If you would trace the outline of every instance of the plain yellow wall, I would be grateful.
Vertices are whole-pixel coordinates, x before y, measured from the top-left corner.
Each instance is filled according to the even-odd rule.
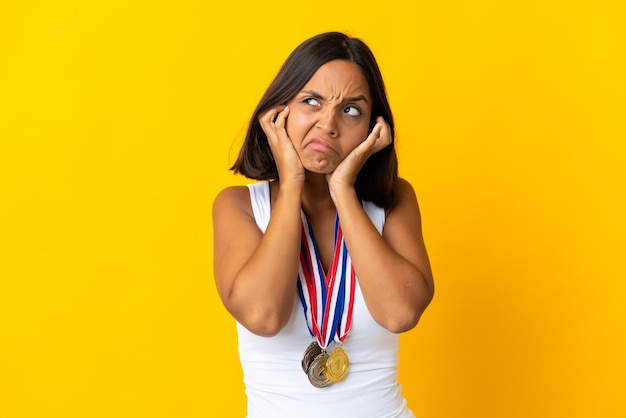
[[[397,125],[401,173],[413,183],[421,203],[425,232],[437,283],[436,297],[417,328],[402,337],[400,374],[406,398],[418,417],[440,418],[565,417],[626,417],[626,268],[625,264],[626,56],[626,12],[623,0],[440,1],[281,2],[131,1],[4,1],[0,6],[0,417],[244,417],[245,401],[233,322],[218,300],[212,277],[211,204],[216,192],[227,185],[246,182],[226,170],[237,151],[249,114],[287,54],[305,38],[326,30],[342,30],[364,39],[374,50],[384,74]]]

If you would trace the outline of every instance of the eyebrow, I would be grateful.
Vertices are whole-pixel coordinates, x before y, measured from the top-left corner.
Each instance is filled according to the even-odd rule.
[[[303,94],[309,95],[317,99],[319,99],[327,102],[329,100],[319,93],[313,90],[305,90],[300,93]],[[343,102],[351,102],[364,101],[365,103],[369,103],[367,99],[364,95],[358,95],[360,96],[350,97],[346,98]]]

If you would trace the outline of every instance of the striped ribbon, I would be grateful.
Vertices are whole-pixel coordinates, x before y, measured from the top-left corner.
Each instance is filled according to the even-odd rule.
[[[325,349],[333,340],[339,343],[343,342],[351,327],[356,279],[356,275],[345,244],[338,216],[335,221],[335,246],[333,259],[326,275],[324,272],[312,230],[303,211],[301,211],[302,225],[302,233],[300,259],[297,287],[309,331],[316,339],[321,348]]]

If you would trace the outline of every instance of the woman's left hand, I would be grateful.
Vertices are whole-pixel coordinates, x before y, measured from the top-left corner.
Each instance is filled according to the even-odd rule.
[[[371,132],[365,140],[351,151],[332,173],[327,174],[326,177],[332,195],[334,190],[337,192],[346,187],[353,188],[358,174],[368,158],[375,153],[390,145],[392,141],[390,128],[387,122],[379,115],[376,123]]]

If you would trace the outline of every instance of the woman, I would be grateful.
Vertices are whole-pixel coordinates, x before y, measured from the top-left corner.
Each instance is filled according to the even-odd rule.
[[[397,175],[393,120],[379,68],[369,48],[362,41],[334,32],[317,35],[298,46],[287,59],[253,113],[240,155],[231,169],[259,182],[245,187],[227,187],[214,200],[214,266],[218,291],[226,308],[238,322],[239,350],[248,400],[248,417],[413,417],[402,396],[397,379],[398,335],[413,328],[433,297],[433,280],[423,239],[418,205],[412,186]]]

